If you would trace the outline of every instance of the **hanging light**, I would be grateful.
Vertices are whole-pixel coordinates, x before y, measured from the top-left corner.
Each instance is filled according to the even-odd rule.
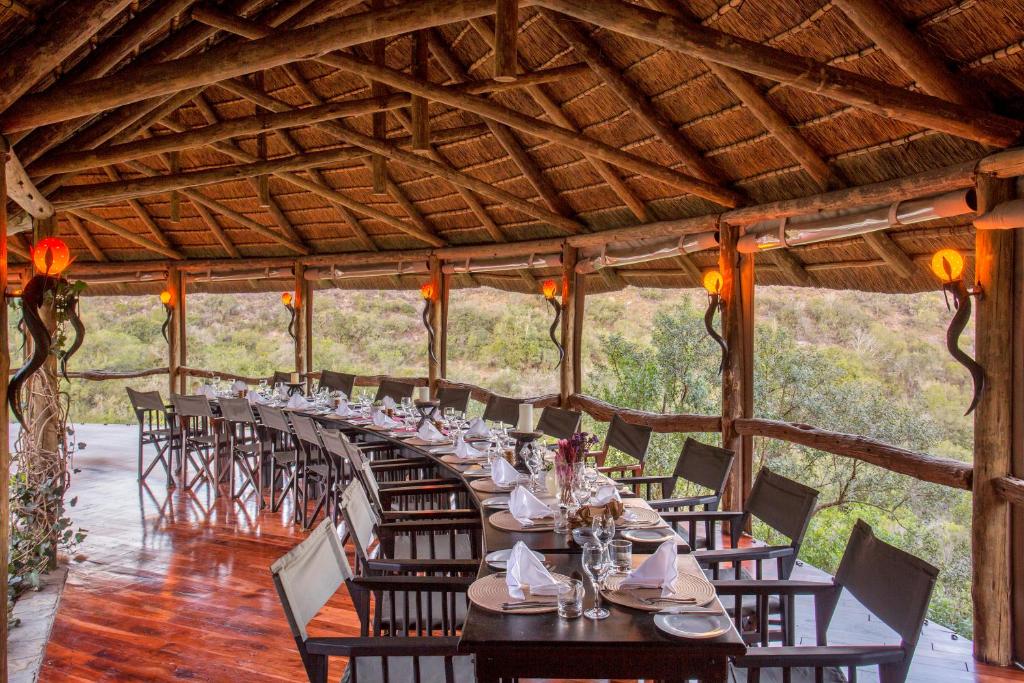
[[[174,308],[172,304],[173,296],[170,290],[164,289],[159,295],[160,302],[164,306],[165,314],[165,320],[161,328],[161,332],[166,342],[169,343],[168,328],[171,321]]]
[[[709,302],[704,318],[705,327],[709,335],[721,347],[721,358],[719,373],[724,370],[728,354],[728,345],[719,333],[714,329],[714,319],[716,311],[724,311],[724,303],[720,297],[723,284],[723,275],[717,270],[710,270],[705,273],[702,279],[702,283],[708,294]]]
[[[290,320],[288,328],[288,335],[295,341],[297,341],[297,334],[295,330],[296,311],[293,302],[294,298],[292,293],[288,292],[283,292],[281,295],[281,301],[282,303],[290,313]]]
[[[45,276],[54,277],[58,276],[70,265],[72,261],[68,247],[64,241],[55,237],[47,237],[37,242],[31,249],[31,256],[36,271]]]
[[[959,338],[969,322],[972,311],[971,297],[981,295],[980,289],[968,290],[963,279],[963,274],[965,262],[962,254],[954,249],[944,248],[935,253],[931,261],[931,270],[941,282],[947,308],[955,311],[946,333],[946,348],[954,359],[968,369],[973,379],[974,390],[972,400],[965,414],[969,414],[975,410],[985,383],[983,368],[970,356],[959,347]]]
[[[423,284],[420,288],[420,294],[424,301],[424,307],[422,313],[422,321],[428,336],[428,355],[432,363],[438,363],[434,349],[435,343],[435,331],[430,321],[437,292],[433,281],[431,280]]]
[[[555,313],[554,318],[549,330],[549,335],[559,354],[559,359],[555,367],[559,367],[564,360],[565,353],[563,345],[556,336],[555,332],[559,325],[562,312],[562,304],[556,297],[558,290],[558,285],[554,279],[549,279],[542,282],[541,291],[544,297],[552,307]]]

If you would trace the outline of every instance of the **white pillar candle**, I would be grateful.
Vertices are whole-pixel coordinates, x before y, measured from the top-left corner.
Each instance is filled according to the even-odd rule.
[[[524,432],[532,432],[534,424],[533,417],[533,404],[524,403],[519,405],[519,417],[517,427],[517,431]]]
[[[416,387],[417,400],[425,402],[425,401],[429,401],[430,397],[429,391],[429,387],[424,386]]]
[[[299,373],[295,372],[291,372],[293,373],[290,373],[290,383],[293,384],[298,384],[300,381],[300,377]]]

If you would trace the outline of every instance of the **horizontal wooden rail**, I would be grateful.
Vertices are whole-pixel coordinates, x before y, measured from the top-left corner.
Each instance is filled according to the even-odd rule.
[[[970,491],[972,485],[973,469],[971,464],[951,459],[938,457],[900,448],[866,437],[822,430],[812,426],[757,418],[741,418],[733,423],[738,434],[772,438],[810,447],[819,450],[864,461],[891,471],[906,475],[925,481]]]
[[[69,379],[82,379],[92,381],[119,380],[137,378],[167,374],[169,371],[168,367],[161,367],[142,370],[128,370],[124,371],[106,370],[95,370],[69,371],[67,375]],[[10,371],[12,374],[18,370],[15,368]]]
[[[232,380],[240,380],[248,384],[257,384],[261,381],[270,381],[272,374],[266,376],[256,377],[241,375],[227,372],[187,367],[178,367],[178,374],[182,376],[209,379],[216,377]],[[425,386],[429,383],[425,377],[396,377],[385,375],[376,375],[366,376],[358,375],[355,380],[355,386],[377,386],[383,381],[391,381],[410,384],[417,386]],[[318,371],[307,373],[302,373],[302,377],[317,381],[322,373]]]
[[[569,398],[569,403],[572,408],[585,412],[596,420],[607,422],[616,414],[626,422],[650,427],[656,432],[670,433],[675,432],[721,432],[721,418],[717,416],[686,414],[663,414],[622,408],[585,394],[572,394]]]
[[[994,480],[993,484],[997,492],[1006,500],[1012,504],[1024,506],[1024,480],[1011,476],[1003,476]]]
[[[558,394],[554,393],[531,397],[507,397],[488,390],[473,384],[467,383],[454,382],[444,379],[439,379],[437,383],[439,388],[469,389],[472,398],[477,401],[483,403],[487,403],[491,396],[496,396],[508,399],[522,403],[529,403],[536,407],[557,406],[559,399]]]

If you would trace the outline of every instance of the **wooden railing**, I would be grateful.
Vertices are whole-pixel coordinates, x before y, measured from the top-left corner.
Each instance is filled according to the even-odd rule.
[[[721,432],[721,417],[717,416],[686,414],[662,414],[619,407],[596,398],[583,394],[572,394],[569,398],[569,406],[586,413],[597,420],[606,422],[611,420],[616,413],[626,422],[650,427],[656,432],[668,433],[679,432]]]
[[[557,393],[545,394],[533,397],[523,397],[521,398],[504,396],[470,383],[466,383],[452,382],[445,379],[439,379],[437,383],[439,388],[469,389],[471,397],[475,400],[482,403],[487,403],[491,396],[495,396],[508,399],[522,403],[529,403],[536,407],[557,406],[559,401],[559,397]]]

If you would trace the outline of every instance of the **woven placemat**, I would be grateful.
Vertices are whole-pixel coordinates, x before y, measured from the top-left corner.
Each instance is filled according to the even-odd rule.
[[[433,442],[422,439],[417,436],[413,436],[405,441],[406,445],[417,446],[439,446],[452,445],[452,442],[448,440]]]
[[[536,596],[532,598],[550,604],[539,605],[535,608],[520,608],[513,610],[506,610],[501,607],[503,603],[518,602],[509,596],[505,573],[499,573],[486,576],[473,582],[468,589],[468,597],[471,602],[485,610],[507,614],[533,614],[548,613],[557,611],[557,596]],[[569,577],[556,573],[552,573],[552,577],[557,580],[567,582]],[[526,592],[528,602],[532,597]]]
[[[618,528],[627,529],[635,527],[644,529],[651,528],[666,527],[667,525],[656,511],[641,507],[627,507],[633,519],[629,521],[625,521],[621,518],[615,521]]]
[[[716,594],[713,586],[706,578],[694,558],[689,555],[678,555],[677,560],[678,576],[673,586],[673,593],[669,597],[679,599],[693,599],[694,606],[702,606],[714,601]],[[661,588],[647,588],[629,589],[622,591],[616,589],[625,579],[627,575],[612,575],[605,580],[605,590],[601,592],[605,598],[614,603],[635,609],[655,612],[673,606],[673,603],[662,602],[649,605],[641,602],[639,598],[661,598]],[[640,561],[634,561],[634,565],[638,565]]]
[[[441,461],[450,464],[473,464],[482,463],[487,461],[487,457],[473,457],[465,458],[452,454],[450,455],[445,455],[440,458]]]
[[[534,526],[524,526],[517,520],[512,515],[510,511],[504,510],[495,513],[488,518],[489,523],[496,528],[507,531],[516,532],[527,532],[552,531],[554,523],[553,518],[545,518],[536,520]]]
[[[505,488],[497,486],[492,479],[488,478],[486,479],[481,479],[471,482],[470,485],[476,491],[484,493],[510,493],[513,487]]]

